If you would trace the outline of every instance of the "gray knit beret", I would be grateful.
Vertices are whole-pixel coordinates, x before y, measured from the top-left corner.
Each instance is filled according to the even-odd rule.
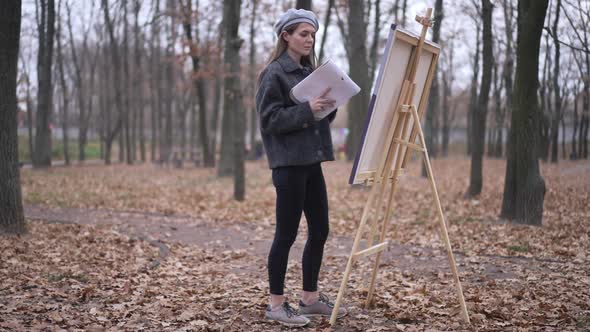
[[[275,31],[277,36],[280,36],[281,32],[287,27],[294,24],[299,23],[307,23],[313,26],[317,31],[319,27],[319,24],[315,14],[311,11],[303,9],[295,9],[291,8],[284,13],[280,15],[280,16],[274,26]]]

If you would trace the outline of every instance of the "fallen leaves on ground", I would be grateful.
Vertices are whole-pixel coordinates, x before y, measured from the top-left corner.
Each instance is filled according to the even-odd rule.
[[[31,222],[29,235],[20,239],[1,238],[0,245],[6,258],[0,267],[0,327],[18,329],[23,326],[38,330],[43,328],[128,330],[263,331],[281,329],[262,320],[267,300],[266,258],[246,251],[220,251],[196,245],[185,245],[169,242],[170,254],[156,269],[149,268],[150,262],[157,259],[157,248],[115,232],[108,226],[82,226]],[[582,161],[541,166],[547,187],[543,227],[515,225],[498,220],[502,196],[505,160],[485,160],[483,193],[477,199],[465,200],[463,196],[468,184],[469,160],[459,158],[434,160],[434,171],[454,250],[463,257],[459,260],[464,291],[474,328],[481,331],[582,331],[590,329],[590,271],[588,257],[590,249],[590,163]],[[247,201],[232,201],[232,179],[217,179],[215,170],[158,168],[154,165],[57,168],[42,172],[25,170],[21,176],[26,203],[50,206],[157,212],[167,215],[181,215],[222,225],[236,222],[272,224],[274,217],[274,190],[264,161],[247,164]],[[346,296],[351,313],[334,330],[341,331],[382,331],[471,330],[460,321],[455,291],[448,265],[438,266],[432,257],[444,257],[445,253],[439,239],[439,226],[428,182],[419,176],[420,165],[414,160],[398,185],[388,237],[397,243],[415,247],[423,269],[387,262],[380,265],[374,309],[362,309],[366,291],[364,285],[372,266],[370,260],[356,263]],[[332,234],[353,237],[370,189],[349,187],[346,182],[351,168],[351,163],[336,162],[323,164],[328,187]],[[321,288],[335,297],[347,257],[328,256],[324,261]],[[295,304],[301,283],[300,263],[289,267],[286,285]],[[330,330],[326,320],[315,321],[312,330]]]

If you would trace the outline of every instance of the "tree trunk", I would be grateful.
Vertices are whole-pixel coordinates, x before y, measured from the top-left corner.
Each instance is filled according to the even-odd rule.
[[[448,157],[448,150],[450,138],[451,115],[449,101],[451,95],[451,91],[454,80],[454,44],[452,40],[450,43],[448,61],[449,65],[447,69],[443,72],[443,93],[444,93],[442,110],[443,108],[442,139],[442,152],[444,157]]]
[[[218,50],[215,69],[216,75],[214,89],[213,111],[210,128],[212,129],[211,138],[211,152],[213,156],[213,166],[215,166],[217,151],[217,146],[219,127],[220,112],[222,105],[222,99],[221,97],[223,80],[222,78],[224,71],[221,65],[222,61],[222,52],[221,52],[223,45],[224,37],[223,20],[219,26],[219,32],[217,42],[217,50]]]
[[[93,98],[88,98],[87,102],[86,113],[85,118],[84,116],[83,133],[79,135],[83,140],[82,146],[82,150],[84,151],[87,143],[87,134],[90,122],[93,112],[95,106]],[[96,83],[95,78],[96,74],[96,70],[99,58],[100,51],[100,47],[96,47],[93,55],[92,62],[90,65],[90,72],[88,80],[88,91],[95,91],[95,87]],[[100,42],[102,43],[102,39]],[[87,53],[90,54],[90,52]]]
[[[172,129],[174,109],[176,105],[175,90],[174,88],[175,84],[175,63],[173,59],[175,54],[174,49],[176,37],[176,12],[175,0],[168,0],[167,7],[170,18],[169,33],[169,40],[166,51],[167,58],[166,71],[166,80],[165,121],[164,136],[165,140],[164,142],[165,148],[164,159],[169,159],[171,156],[173,145],[173,134]]]
[[[588,137],[590,125],[590,53],[588,37],[588,29],[584,28],[583,31],[583,44],[585,48],[584,57],[586,71],[584,77],[584,82],[583,107],[581,117],[580,135],[579,142],[580,149],[579,158],[588,159]],[[586,22],[590,15],[586,10],[585,14],[586,16]],[[581,9],[582,7],[581,1],[577,1]]]
[[[407,4],[407,0],[403,0],[402,11],[402,19],[401,26],[404,28],[406,28],[406,20]]]
[[[59,77],[60,86],[62,94],[62,107],[61,111],[62,115],[62,124],[63,144],[63,148],[65,165],[70,166],[69,146],[68,129],[68,108],[69,104],[68,89],[65,77],[63,61],[62,36],[61,1],[60,1],[59,5],[59,9],[58,17],[59,15],[58,23],[56,41],[57,45],[57,61]]]
[[[328,0],[328,5],[325,18],[324,21],[324,33],[323,33],[320,45],[319,55],[318,59],[318,63],[322,63],[324,56],[324,48],[326,40],[328,29],[330,25],[331,16],[332,10],[333,9],[335,4],[335,0]]]
[[[247,157],[250,161],[256,159],[256,134],[258,131],[258,117],[254,101],[255,99],[255,84],[251,84],[247,86],[247,90],[249,103],[249,117],[250,121],[249,140],[249,147],[250,145],[249,153]],[[252,9],[251,13],[250,30],[249,32],[250,36],[249,42],[250,46],[249,55],[249,62],[248,73],[250,82],[256,82],[256,50],[254,38],[256,34],[255,25],[258,1],[256,0],[251,1]],[[324,30],[324,36],[326,31]]]
[[[512,25],[514,14],[514,10],[512,0],[503,0],[504,16],[506,39],[506,47],[502,73],[505,93],[505,106],[503,111],[501,114],[502,118],[500,119],[502,124],[500,134],[498,135],[499,139],[496,148],[498,157],[501,157],[503,153],[503,131],[504,123],[508,110],[512,110],[513,90],[513,73],[514,69],[513,44],[513,32]]]
[[[154,162],[159,159],[157,157],[157,148],[159,140],[158,137],[158,127],[160,103],[160,84],[159,80],[160,66],[160,59],[159,38],[156,37],[159,36],[159,10],[160,4],[159,0],[155,0],[153,4],[154,12],[150,44],[151,48],[150,61],[150,85],[152,93],[150,95],[151,127],[150,143],[151,157],[151,161]]]
[[[578,142],[579,149],[578,153],[578,157],[582,159],[588,159],[588,147],[587,149],[588,141],[589,113],[590,97],[590,88],[588,82],[584,83],[582,110],[581,114],[580,123]]]
[[[350,78],[360,86],[362,92],[351,98],[348,108],[348,124],[349,132],[346,142],[346,153],[348,161],[355,158],[361,139],[364,121],[367,111],[369,101],[370,89],[371,84],[369,74],[369,68],[367,60],[367,52],[365,44],[366,36],[366,23],[364,20],[364,2],[360,1],[348,0],[349,14],[348,22],[349,24],[348,33],[350,44],[349,64]]]
[[[437,133],[435,129],[435,120],[438,116],[441,107],[440,102],[439,82],[438,75],[438,69],[435,69],[429,96],[424,129],[425,140],[428,151],[431,158],[436,157],[438,153],[437,143]],[[439,44],[440,38],[441,25],[444,17],[443,6],[442,0],[435,0],[434,19],[434,24],[433,28],[432,41]],[[427,174],[425,164],[422,164],[422,176],[426,178]]]
[[[180,133],[180,158],[183,159],[186,157],[186,115],[191,106],[192,102],[191,103],[192,95],[192,91],[188,91],[189,96],[183,96],[189,100],[184,100],[179,106],[177,111],[177,115],[178,127],[174,128]]]
[[[242,103],[242,95],[240,83],[240,60],[239,51],[243,42],[238,35],[238,30],[240,18],[241,1],[233,0],[224,0],[224,13],[225,35],[224,62],[229,71],[225,78],[224,109],[224,118],[228,117],[232,118],[233,144],[234,199],[242,202],[245,198],[245,176],[244,153],[245,119],[245,115]]]
[[[538,78],[539,63],[538,59],[542,29],[549,0],[520,0],[518,6],[517,61],[512,114],[508,148],[508,155],[502,206],[500,216],[517,223],[541,225],[545,190],[545,183],[540,173],[538,160],[539,138],[538,134],[541,116],[537,100]]]
[[[67,21],[70,45],[71,56],[71,60],[74,66],[74,70],[77,94],[79,119],[78,128],[78,160],[81,162],[85,160],[85,149],[86,139],[83,137],[86,133],[83,126],[85,112],[84,107],[85,105],[83,93],[82,69],[78,59],[72,28],[71,17],[71,9],[68,3],[66,1],[67,15]]]
[[[115,38],[113,24],[110,18],[108,0],[102,0],[103,14],[109,38],[111,60],[113,77],[113,81],[107,83],[114,87],[115,101],[115,107],[117,111],[117,119],[113,128],[109,130],[105,133],[106,138],[105,143],[105,163],[110,165],[110,156],[112,143],[115,138],[120,132],[122,124],[121,114],[123,110],[123,102],[121,80],[121,59],[118,44]],[[110,118],[107,123],[110,125]]]
[[[443,157],[448,157],[449,136],[450,132],[449,115],[449,109],[450,87],[450,83],[446,73],[443,73],[443,77],[442,81],[443,85],[442,117],[442,141],[441,148]]]
[[[570,156],[570,160],[577,160],[578,156],[577,151],[577,135],[579,123],[578,108],[578,100],[579,96],[578,91],[578,87],[575,83],[574,86],[574,94],[573,98],[574,102],[573,123],[572,140],[572,150]]]
[[[562,128],[561,132],[562,138],[561,142],[562,148],[561,147],[562,153],[562,159],[567,159],[566,146],[566,126],[564,118],[562,112],[562,116],[560,120],[560,121]],[[564,99],[567,99],[567,97],[564,97]],[[566,109],[564,106],[564,110]]]
[[[99,127],[100,143],[101,159],[107,163],[106,148],[107,133],[109,124],[108,120],[110,117],[111,108],[107,107],[109,94],[108,83],[110,74],[108,62],[107,46],[99,46],[99,50],[98,55],[102,60],[100,64],[102,70],[104,74],[103,76],[99,76],[99,88],[98,92],[99,120],[100,118]]]
[[[399,16],[399,0],[395,0],[394,4],[393,5],[391,10],[394,16],[394,23],[397,24],[398,24]]]
[[[136,69],[135,72],[135,81],[134,88],[136,101],[135,104],[136,113],[138,116],[138,130],[140,154],[141,161],[145,163],[146,159],[145,125],[145,121],[144,117],[145,115],[143,94],[142,87],[143,77],[144,79],[142,64],[142,58],[141,54],[142,48],[142,39],[140,36],[141,31],[139,25],[139,13],[141,9],[141,0],[135,0],[134,7],[134,38],[135,36],[134,44],[135,48],[134,63]]]
[[[539,158],[546,162],[548,158],[550,116],[551,112],[549,108],[550,100],[551,91],[549,85],[551,73],[549,72],[550,62],[551,60],[549,56],[549,36],[546,34],[546,48],[545,53],[542,79],[540,87],[540,108],[542,116],[540,126],[540,131],[539,131],[541,139],[540,141]]]
[[[130,88],[129,53],[129,41],[128,34],[129,36],[128,21],[128,5],[127,0],[121,0],[121,5],[123,8],[123,49],[122,53],[124,81],[123,80],[124,88],[124,104],[123,109],[121,109],[123,119],[125,152],[125,160],[128,165],[133,164],[132,154],[133,155],[131,136],[131,121],[130,92]]]
[[[478,24],[476,27],[476,38],[475,57],[473,67],[473,74],[471,83],[470,94],[470,101],[468,113],[467,126],[467,154],[471,156],[473,148],[472,150],[473,141],[472,143],[473,121],[473,115],[476,111],[478,97],[477,90],[477,85],[479,73],[480,41],[480,28]]]
[[[495,136],[491,142],[490,149],[490,156],[497,158],[502,158],[502,153],[503,129],[505,114],[505,109],[502,108],[502,100],[501,95],[502,85],[502,79],[498,71],[498,66],[496,62],[494,62],[494,75],[493,82],[494,80],[493,94],[494,98],[495,122]]]
[[[29,142],[28,140],[29,150],[29,158],[32,158],[34,152],[34,148],[33,144],[34,140],[33,129],[33,112],[34,108],[31,95],[30,88],[30,81],[28,73],[27,75],[27,93],[26,97],[27,113],[27,122],[28,134]]]
[[[47,167],[51,166],[51,143],[52,139],[51,134],[50,124],[52,113],[52,69],[53,45],[55,30],[55,5],[54,0],[40,0],[41,12],[41,23],[39,26],[39,43],[38,66],[38,96],[36,126],[35,148],[32,159],[34,167]]]
[[[557,31],[559,20],[561,0],[557,0],[556,7],[555,17],[553,25],[553,39],[555,50],[554,68],[553,77],[554,101],[554,106],[551,130],[551,163],[558,163],[558,148],[559,126],[559,122],[561,115],[561,99],[559,81],[560,51],[560,45],[557,36]]]
[[[380,1],[376,0],[374,6],[375,6],[374,25],[373,35],[371,45],[369,56],[370,60],[370,74],[369,79],[371,85],[374,80],[374,76],[377,68],[377,56],[378,52],[377,51],[379,42],[380,24],[381,13],[380,6]],[[439,1],[443,0],[437,0],[437,5]],[[435,31],[437,28],[435,25]],[[443,5],[441,1],[441,6]],[[434,42],[434,36],[433,39]]]
[[[482,180],[483,158],[485,143],[486,121],[489,97],[492,75],[493,58],[492,41],[492,5],[490,0],[482,0],[483,41],[483,50],[482,54],[483,62],[483,67],[480,91],[477,106],[472,115],[472,147],[471,160],[470,183],[466,195],[468,197],[473,197],[479,195],[482,189]]]
[[[0,205],[2,209],[0,216],[0,233],[15,234],[22,234],[26,232],[25,220],[23,211],[20,181],[20,175],[18,155],[17,112],[17,76],[19,45],[21,25],[21,0],[4,0],[0,13],[0,44],[3,48],[0,52]]]
[[[235,146],[234,125],[235,116],[232,112],[235,106],[227,103],[234,100],[230,97],[232,86],[228,86],[232,81],[227,79],[231,73],[225,73],[224,88],[224,102],[222,118],[221,139],[221,152],[217,175],[220,177],[228,177],[234,174],[234,156],[238,152],[234,150]],[[231,56],[230,52],[234,49],[232,37],[227,33],[233,23],[224,21],[225,38],[224,55],[224,63],[226,64],[226,68],[232,62],[226,57]]]
[[[301,9],[312,10],[312,0],[297,0],[296,3],[296,9]]]
[[[124,128],[125,115],[121,114],[122,127],[119,133],[118,134],[119,157],[119,162],[124,164],[125,160],[125,152],[126,148],[125,139],[125,126]]]
[[[199,55],[198,34],[198,29],[194,41],[192,35],[192,26],[190,22],[191,16],[186,16],[183,26],[188,40],[191,51],[191,56],[194,76],[196,77],[193,82],[197,94],[199,106],[199,139],[204,160],[203,161],[205,167],[214,167],[214,155],[210,148],[207,120],[207,111],[205,82],[199,73],[200,71],[201,55]],[[191,0],[188,0],[187,3],[185,12],[192,13],[192,7]],[[198,28],[199,21],[196,22]],[[197,14],[199,10],[197,7]]]
[[[495,142],[495,128],[488,128],[487,131],[487,138],[486,142],[487,142],[486,152],[485,154],[489,157],[491,158],[493,155],[492,156],[493,150],[493,142]]]

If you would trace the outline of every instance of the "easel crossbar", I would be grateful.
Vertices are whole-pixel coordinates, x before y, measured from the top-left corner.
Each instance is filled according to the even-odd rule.
[[[373,254],[382,251],[388,247],[389,242],[385,242],[381,243],[360,251],[352,255],[356,259]]]
[[[398,138],[395,138],[394,141],[400,144],[405,145],[409,148],[410,148],[416,151],[423,152],[424,152],[424,148],[421,146],[417,144],[412,143],[402,140]]]

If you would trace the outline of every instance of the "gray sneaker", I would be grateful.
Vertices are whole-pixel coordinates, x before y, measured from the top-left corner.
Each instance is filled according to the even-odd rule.
[[[299,303],[299,310],[300,314],[307,317],[324,316],[331,316],[334,307],[334,303],[330,300],[328,296],[320,292],[318,301],[310,305],[305,305],[301,300]],[[337,318],[340,318],[346,316],[348,312],[344,307],[340,307],[338,311]]]
[[[267,307],[265,317],[269,320],[276,321],[281,324],[288,326],[295,327],[301,327],[307,325],[310,321],[309,319],[301,315],[286,302],[284,302],[279,308],[272,310],[270,305]]]

